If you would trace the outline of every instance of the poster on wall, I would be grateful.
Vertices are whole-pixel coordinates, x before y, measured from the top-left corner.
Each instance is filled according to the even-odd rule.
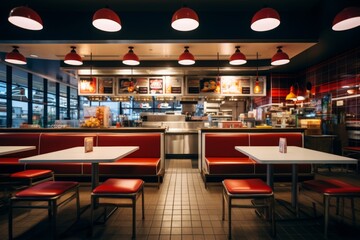
[[[149,86],[150,94],[163,94],[163,79],[161,78],[150,78],[149,81]]]
[[[217,88],[217,78],[215,77],[208,77],[206,78],[202,78],[200,81],[200,91],[203,93],[221,93],[217,90],[221,90]]]
[[[130,78],[119,78],[118,81],[118,86],[117,93],[120,94],[128,94],[133,92],[133,85],[134,85]]]
[[[148,94],[148,78],[119,78],[118,81],[118,87],[117,94]]]
[[[111,77],[99,77],[98,80],[98,93],[101,94],[107,94],[107,95],[115,93],[114,92],[114,79]]]
[[[165,94],[181,94],[182,92],[182,81],[183,79],[179,77],[166,77],[165,80]]]
[[[81,77],[79,83],[78,90],[79,88],[79,95],[84,94],[95,94],[97,89],[97,78],[95,77]]]

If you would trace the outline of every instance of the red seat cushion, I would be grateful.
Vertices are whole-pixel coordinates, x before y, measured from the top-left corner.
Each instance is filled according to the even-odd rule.
[[[74,187],[75,187],[79,184],[78,182],[66,181],[50,181],[48,182],[40,183],[40,184],[30,187],[15,194],[16,197],[25,197],[23,198],[30,197],[55,197],[62,194],[67,191]]]
[[[92,192],[95,194],[130,194],[135,193],[139,191],[143,183],[143,180],[139,179],[122,179],[110,178],[95,188]]]
[[[234,194],[271,194],[272,190],[270,186],[269,186],[264,182],[260,179],[225,179],[223,182],[225,187],[229,193]]]
[[[211,174],[233,174],[254,173],[254,169],[255,163],[254,161],[247,157],[209,157],[205,159],[207,166],[207,171]]]
[[[44,170],[38,169],[40,170],[33,169],[35,170],[26,170],[14,173],[10,175],[10,177],[15,178],[33,178],[46,176],[51,174],[53,172],[50,170]]]
[[[360,147],[344,147],[343,150],[346,151],[360,152]]]
[[[334,179],[326,179],[322,180],[312,180],[304,181],[303,183],[303,187],[310,190],[321,193],[332,194],[349,194],[353,193],[360,194],[360,187],[358,186],[353,185],[340,180]]]

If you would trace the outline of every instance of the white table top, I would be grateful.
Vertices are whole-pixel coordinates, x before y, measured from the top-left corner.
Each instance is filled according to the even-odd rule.
[[[20,152],[32,150],[37,148],[34,146],[0,146],[0,155],[4,155],[9,154]]]
[[[92,152],[85,153],[84,146],[80,147],[75,147],[58,151],[37,155],[31,157],[23,158],[19,159],[19,162],[26,163],[34,163],[51,162],[58,163],[56,162],[69,163],[77,163],[81,162],[86,163],[112,162],[113,162],[126,156],[139,149],[139,146],[131,146],[111,147],[113,146],[105,147],[94,147]]]
[[[359,161],[356,159],[350,158],[337,155],[309,149],[300,147],[292,146],[287,146],[287,153],[279,153],[279,146],[253,146],[249,147],[241,146],[236,146],[235,149],[255,160],[256,162],[266,164],[330,164],[355,164]]]

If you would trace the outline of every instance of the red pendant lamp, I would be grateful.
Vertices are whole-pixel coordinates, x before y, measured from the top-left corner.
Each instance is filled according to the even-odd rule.
[[[18,51],[19,46],[13,46],[13,48],[12,52],[7,53],[5,59],[5,61],[9,63],[21,65],[25,65],[27,62],[26,58]]]
[[[195,59],[193,55],[189,52],[188,48],[190,47],[186,46],[183,48],[185,48],[184,52],[179,56],[178,63],[182,65],[193,65],[195,63]]]
[[[129,49],[128,53],[127,53],[124,55],[122,63],[126,65],[135,66],[140,64],[140,62],[138,56],[133,52],[133,48],[135,47],[130,46]]]
[[[273,29],[279,26],[280,24],[280,16],[279,14],[275,9],[271,8],[263,8],[257,12],[256,13],[253,17],[251,23],[251,29],[258,32],[268,31]]]
[[[83,64],[81,56],[78,54],[77,54],[75,50],[76,48],[75,46],[71,46],[72,50],[65,56],[64,63],[69,64],[67,65],[71,65],[78,66]]]
[[[342,31],[351,29],[360,26],[360,8],[358,7],[349,7],[342,10],[342,11],[337,14],[333,21],[333,24],[332,29],[335,31]]]
[[[95,12],[93,16],[93,23],[92,21],[93,26],[100,30],[108,32],[115,32],[120,31],[122,27],[120,19],[118,15],[112,10],[108,8],[102,8]]]
[[[199,26],[199,20],[198,16],[196,12],[190,8],[186,7],[182,7],[173,14],[171,26],[176,30],[181,31],[191,31],[195,29]]]
[[[282,46],[279,46],[276,54],[272,57],[271,61],[271,65],[277,66],[286,64],[290,62],[289,56],[284,52],[282,50]]]
[[[235,46],[236,50],[234,54],[231,55],[229,62],[229,64],[234,65],[241,65],[247,63],[246,56],[242,53],[240,51],[240,46]]]
[[[43,29],[43,23],[41,17],[39,16],[37,12],[36,12],[30,8],[25,6],[19,6],[21,7],[16,7],[11,10],[8,19],[9,22],[16,26],[29,30],[39,30]]]

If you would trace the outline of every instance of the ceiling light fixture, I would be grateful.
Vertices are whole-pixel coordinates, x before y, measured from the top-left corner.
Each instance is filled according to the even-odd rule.
[[[100,30],[108,32],[115,32],[120,31],[122,27],[120,19],[118,15],[112,10],[108,8],[103,8],[98,10],[97,10],[93,16],[93,20],[92,23],[94,27]]]
[[[294,92],[294,86],[291,86],[290,88],[290,92],[288,95],[287,93],[286,100],[296,101],[297,100],[297,96]]]
[[[259,92],[260,94],[261,90],[259,83],[258,68],[258,51],[256,54],[257,63],[256,68],[257,69],[256,72],[257,70],[256,75],[256,79],[254,89],[254,93],[258,94]]]
[[[77,54],[75,50],[76,48],[75,46],[71,46],[72,50],[65,56],[64,63],[68,64],[69,65],[73,65],[78,66],[83,64],[81,56],[78,54]]]
[[[43,23],[41,17],[38,15],[39,14],[30,8],[25,6],[19,6],[21,7],[16,7],[11,10],[8,19],[9,22],[18,27],[23,28],[29,30],[39,30],[43,29]]]
[[[247,62],[246,57],[244,54],[240,52],[240,46],[235,46],[236,50],[234,54],[231,55],[229,62],[229,64],[234,65],[241,65],[246,63]]]
[[[282,46],[278,46],[277,49],[278,47],[277,53],[272,57],[271,61],[271,65],[277,66],[286,64],[290,62],[289,56],[284,52],[282,50]]]
[[[257,12],[256,13],[253,17],[251,23],[251,29],[258,32],[268,31],[273,29],[279,26],[280,24],[280,16],[279,14],[275,9],[271,8],[263,8]]]
[[[133,48],[135,47],[129,46],[129,52],[124,55],[122,63],[126,65],[135,66],[140,64],[140,62],[138,56],[133,52]]]
[[[5,61],[9,63],[21,65],[25,65],[27,63],[26,59],[18,50],[19,47],[17,46],[13,46],[13,50],[10,52],[6,54]]]
[[[333,21],[333,24],[332,29],[335,31],[342,31],[351,29],[360,26],[360,8],[358,7],[349,7],[344,9],[336,15]]]
[[[176,30],[181,31],[191,31],[195,29],[199,26],[199,20],[198,16],[196,12],[190,8],[186,7],[182,7],[173,14],[171,26]]]
[[[195,59],[193,55],[189,52],[188,48],[190,47],[186,46],[183,48],[185,48],[184,52],[179,56],[178,63],[182,65],[193,65],[195,63]]]

